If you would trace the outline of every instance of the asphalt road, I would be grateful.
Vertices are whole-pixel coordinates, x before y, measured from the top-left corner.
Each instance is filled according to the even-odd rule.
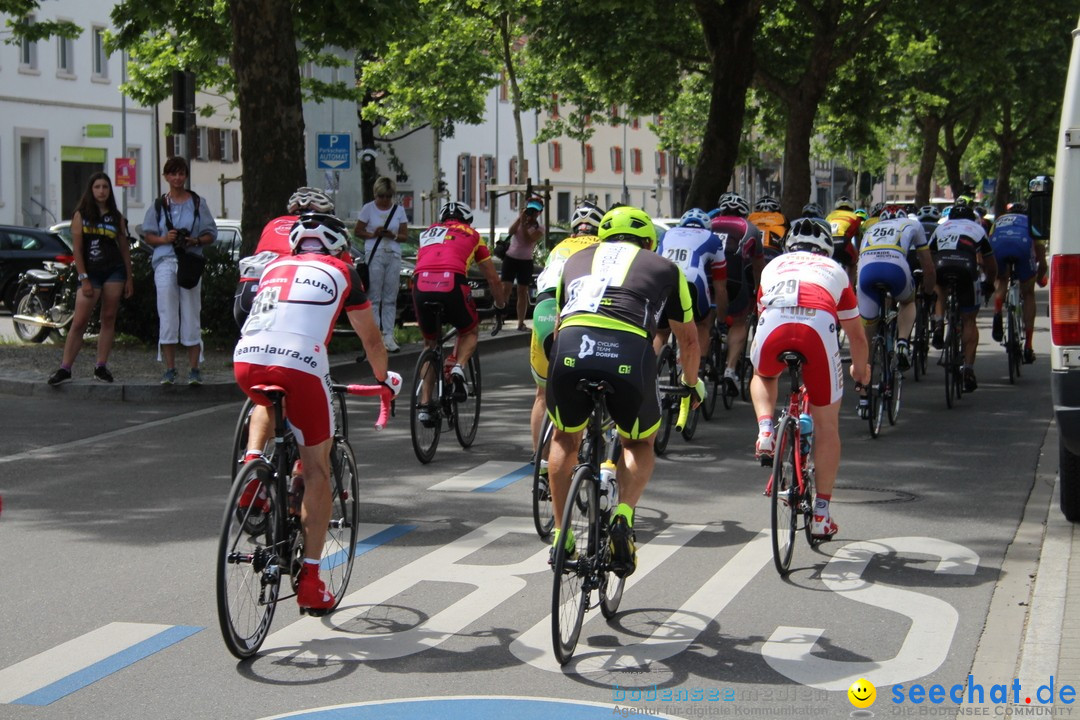
[[[1022,514],[1051,415],[1044,326],[1035,341],[1041,356],[1014,387],[1008,385],[1004,353],[983,334],[977,391],[947,411],[939,368],[923,383],[907,382],[900,422],[873,441],[855,414],[850,382],[843,415],[844,459],[833,504],[841,535],[814,552],[800,538],[789,578],[778,577],[771,560],[766,474],[751,458],[756,425],[746,402],[700,426],[694,442],[673,438],[638,511],[639,566],[612,621],[588,614],[574,662],[560,670],[550,649],[551,574],[531,521],[529,479],[510,480],[529,460],[528,410],[533,393],[524,349],[484,356],[485,391],[480,433],[474,449],[463,451],[445,434],[433,464],[421,467],[412,454],[406,412],[376,435],[372,403],[352,399],[352,434],[364,490],[361,519],[368,539],[339,612],[326,619],[301,619],[292,605],[281,606],[260,657],[239,664],[225,649],[217,626],[213,565],[228,479],[226,460],[239,404],[162,406],[0,395],[0,554],[0,718],[176,718],[260,718],[312,710],[303,717],[368,718],[608,717],[647,713],[681,717],[728,715],[847,717],[853,710],[845,690],[861,676],[878,686],[877,715],[898,713],[889,696],[894,683],[950,686],[967,680],[1004,554]],[[317,708],[386,701],[332,713]],[[1011,678],[975,678],[988,686]]]

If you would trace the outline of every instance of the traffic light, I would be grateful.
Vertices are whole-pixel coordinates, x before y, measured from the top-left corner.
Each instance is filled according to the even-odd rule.
[[[172,79],[173,89],[173,106],[172,131],[174,135],[186,135],[189,130],[195,128],[195,75],[191,71],[173,71]]]

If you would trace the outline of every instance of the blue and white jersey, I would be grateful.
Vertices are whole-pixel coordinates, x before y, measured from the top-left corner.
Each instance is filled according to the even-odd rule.
[[[724,250],[724,242],[717,234],[708,229],[678,226],[669,230],[665,233],[657,252],[678,266],[688,281],[702,298],[709,299],[712,280],[725,281],[727,276],[727,266]]]

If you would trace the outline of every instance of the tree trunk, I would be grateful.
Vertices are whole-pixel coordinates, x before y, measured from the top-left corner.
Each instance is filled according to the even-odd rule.
[[[242,256],[251,253],[265,224],[284,212],[288,199],[297,187],[305,184],[304,127],[299,69],[291,5],[273,0],[228,0],[233,37],[231,62],[236,72],[236,94],[242,132],[241,158],[245,168],[242,217]]]
[[[783,162],[783,184],[781,198],[781,211],[788,219],[800,217],[803,206],[809,202],[816,202],[816,196],[812,195],[810,160],[810,147],[817,107],[820,99],[820,93],[815,93],[814,97],[800,94],[798,101],[787,103],[787,119],[785,129],[785,142]]]
[[[965,193],[966,187],[962,176],[961,165],[964,155],[980,124],[982,113],[981,107],[968,112],[961,110],[951,117],[945,118],[943,125],[945,145],[939,148],[939,153],[943,161],[954,199]],[[970,113],[968,126],[957,138],[957,126]]]
[[[1014,133],[1007,133],[999,142],[999,152],[1000,152],[993,206],[993,212],[997,215],[1004,213],[1011,196],[1010,190],[1011,176],[1015,162],[1017,144]]]
[[[760,16],[761,0],[728,0],[722,4],[698,0],[693,4],[701,20],[711,61],[712,92],[707,122],[703,132],[701,150],[682,212],[691,207],[712,208],[729,185],[737,160],[745,113],[746,95],[754,77],[753,42]]]
[[[936,164],[939,136],[942,122],[940,117],[933,115],[928,115],[918,119],[918,123],[923,141],[919,168],[916,183],[915,204],[921,207],[929,204],[930,200],[934,169]]]
[[[499,28],[502,41],[503,59],[504,65],[507,75],[507,81],[511,97],[512,113],[515,129],[516,141],[518,177],[512,180],[516,183],[524,184],[526,180],[521,174],[526,166],[526,161],[524,149],[524,139],[521,121],[521,97],[513,61],[512,44],[514,40],[510,34],[510,16],[504,12]]]

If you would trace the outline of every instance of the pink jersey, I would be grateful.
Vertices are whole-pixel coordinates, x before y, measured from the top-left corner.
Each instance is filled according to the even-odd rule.
[[[465,275],[472,262],[480,262],[491,257],[489,250],[477,231],[469,225],[453,220],[433,225],[422,233],[419,239],[419,249],[414,274],[425,271],[448,272]]]
[[[291,254],[289,239],[290,230],[298,218],[298,215],[284,215],[276,218],[267,223],[262,232],[254,254],[266,251],[274,252],[280,256]]]
[[[349,311],[369,307],[370,303],[363,291],[355,267],[339,258],[320,254],[306,253],[299,255],[282,257],[267,266],[261,277],[249,317],[244,323],[240,345],[262,332],[283,332],[307,337],[323,343],[329,342],[333,328],[342,310]]]
[[[758,314],[770,309],[789,310],[795,308],[826,310],[840,321],[859,317],[856,297],[850,286],[847,274],[837,262],[828,257],[807,252],[795,252],[781,255],[768,264],[762,273],[758,294]]]

